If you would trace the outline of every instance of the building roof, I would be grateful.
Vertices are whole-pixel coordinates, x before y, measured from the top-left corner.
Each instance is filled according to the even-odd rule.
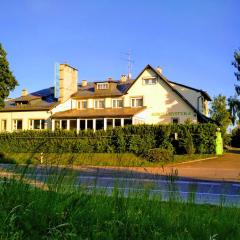
[[[96,90],[95,84],[99,83],[103,83],[104,81],[97,81],[88,83],[87,86],[82,86],[80,83],[78,86],[78,91],[72,95],[72,98],[75,99],[97,98],[106,97],[116,97],[124,95],[126,90],[130,87],[133,81],[134,80],[129,80],[124,83],[114,80],[116,81],[105,81],[107,83],[111,83],[112,87],[108,89],[98,90],[96,92],[95,88]]]
[[[122,82],[118,80],[109,80],[105,81],[112,86],[108,89],[96,90],[96,84],[105,82],[103,81],[88,82],[87,86],[82,86],[82,84],[78,84],[78,91],[71,96],[74,99],[100,98],[109,97],[119,97],[125,95],[139,77],[146,69],[150,69],[156,73],[176,94],[194,110],[201,119],[202,114],[171,84],[174,84],[188,88],[197,91],[201,92],[207,100],[211,100],[210,96],[206,92],[202,90],[193,88],[185,85],[170,81],[164,76],[153,68],[151,65],[147,65],[136,78],[135,80],[127,80],[126,82]],[[6,101],[4,108],[0,109],[0,112],[23,111],[37,111],[50,110],[60,103],[54,97],[54,87],[50,87],[45,89],[28,94],[28,95]],[[105,114],[109,114],[110,111],[117,114],[123,110],[119,109],[115,110],[116,109],[106,110]],[[90,111],[99,112],[97,109],[89,109],[89,114],[92,116]],[[126,110],[125,114],[131,112],[131,110]],[[83,111],[87,114],[88,109]],[[101,109],[101,113],[105,111]],[[70,115],[70,111],[65,111],[68,112]],[[26,104],[20,104],[24,102]],[[79,109],[75,111],[80,111]]]
[[[209,122],[210,120],[211,119],[205,116],[192,105],[177,89],[172,86],[167,78],[150,65],[148,64],[139,74],[129,87],[126,92],[130,91],[129,90],[134,84],[144,71],[148,69],[152,70],[158,76],[165,82],[167,86],[171,89],[194,111],[197,115],[198,121]]]
[[[57,99],[54,98],[54,89],[55,88],[52,87],[44,89],[28,94],[28,95],[6,101],[5,102],[5,107],[1,109],[0,108],[0,112],[24,111],[47,111],[49,110],[58,104]],[[20,104],[23,103],[25,104]]]
[[[61,112],[58,112],[53,115],[52,118],[77,118],[94,118],[111,117],[115,117],[113,118],[120,117],[131,117],[136,114],[144,110],[145,108],[146,107],[136,108],[124,107],[126,108],[115,108],[95,109],[87,109],[81,110],[77,109],[69,110]]]
[[[171,81],[167,80],[171,83],[179,86],[186,88],[199,92],[207,99],[205,100],[211,101],[212,101],[212,100],[208,93],[205,91],[201,89],[197,89],[186,85]]]

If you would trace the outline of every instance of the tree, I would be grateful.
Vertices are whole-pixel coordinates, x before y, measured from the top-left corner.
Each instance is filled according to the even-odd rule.
[[[236,50],[234,53],[234,57],[235,61],[231,64],[237,69],[237,72],[235,72],[235,75],[238,81],[240,81],[240,48],[238,53]],[[238,94],[239,96],[240,94],[240,86],[238,85],[237,84],[238,89],[237,87],[236,91]]]
[[[6,57],[7,55],[0,42],[0,108],[3,107],[4,107],[4,99],[9,96],[10,91],[14,90],[14,89],[18,84],[17,80],[15,78],[9,68],[9,64]]]
[[[232,123],[235,124],[236,120],[239,119],[240,119],[240,102],[238,98],[237,98],[240,94],[240,86],[236,84],[235,85],[235,89],[236,93],[234,97],[232,97],[228,98],[228,100],[229,110],[231,115]],[[240,81],[240,48],[238,53],[238,51],[235,51],[234,54],[234,60],[232,63],[232,65],[238,70],[234,73],[237,79],[237,81]]]
[[[210,112],[212,119],[218,122],[220,126],[223,137],[225,144],[227,141],[227,136],[226,131],[231,122],[231,117],[228,109],[227,108],[227,102],[226,97],[220,94],[216,97],[214,97],[214,98]]]

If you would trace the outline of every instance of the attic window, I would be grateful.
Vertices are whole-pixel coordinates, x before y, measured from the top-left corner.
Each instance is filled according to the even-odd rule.
[[[143,78],[143,85],[154,85],[158,82],[157,81],[156,77],[151,77],[149,78]]]
[[[104,89],[109,89],[109,83],[97,83],[97,89],[101,90]]]

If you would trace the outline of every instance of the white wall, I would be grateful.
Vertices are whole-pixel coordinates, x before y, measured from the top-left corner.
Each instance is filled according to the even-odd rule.
[[[131,97],[143,96],[144,105],[148,108],[140,113],[135,115],[135,118],[144,119],[145,123],[151,124],[172,122],[172,117],[178,117],[182,124],[186,119],[191,118],[193,122],[196,122],[197,120],[196,114],[194,112],[185,101],[174,92],[164,81],[159,78],[156,85],[143,85],[143,78],[152,77],[156,76],[157,77],[155,73],[151,70],[145,70],[139,77],[134,84],[129,90],[127,95],[125,97],[124,101],[126,106],[130,106],[130,101]]]
[[[24,111],[20,112],[0,112],[0,126],[2,122],[1,120],[7,120],[7,131],[11,132],[12,130],[13,132],[13,120],[16,119],[21,119],[22,121],[23,126],[23,130],[27,130],[30,129],[29,126],[29,120],[32,119],[43,119],[47,120],[47,126],[50,130],[51,126],[51,124],[50,117],[51,116],[50,112],[44,111]],[[2,128],[2,126],[1,125],[0,128],[0,132]]]

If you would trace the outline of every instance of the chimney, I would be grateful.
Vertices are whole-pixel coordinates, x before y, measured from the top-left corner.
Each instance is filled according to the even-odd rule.
[[[156,71],[161,74],[162,74],[162,68],[159,67],[161,66],[157,66]]]
[[[125,83],[127,81],[127,77],[124,73],[123,75],[122,73],[120,81],[121,83]]]
[[[88,86],[87,85],[87,80],[82,80],[82,87]]]
[[[23,89],[21,93],[22,98],[23,97],[28,95],[28,91],[25,89]]]
[[[130,80],[132,76],[130,72],[129,74],[128,72],[127,79]]]
[[[60,102],[64,102],[70,98],[72,94],[76,93],[78,89],[78,70],[75,68],[67,64],[60,64],[58,67],[58,74],[55,76],[57,76],[55,88],[56,86],[57,90],[56,93],[57,91],[58,101]]]

